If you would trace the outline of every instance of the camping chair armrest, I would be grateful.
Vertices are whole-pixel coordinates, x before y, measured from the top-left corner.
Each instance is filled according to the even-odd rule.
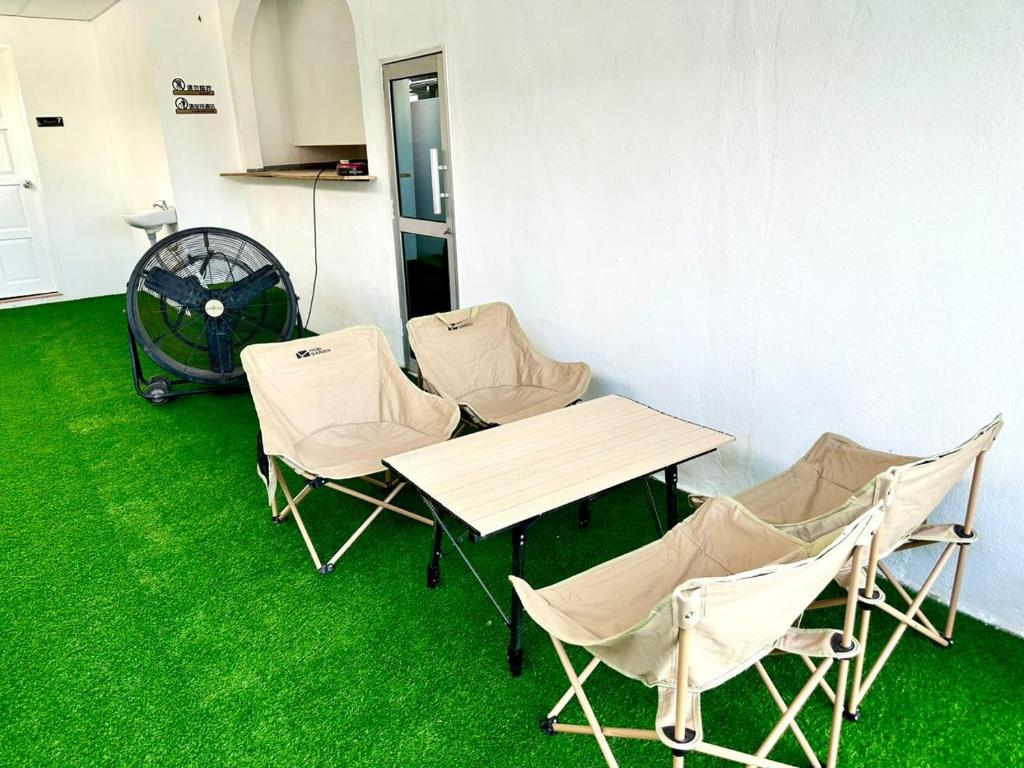
[[[789,629],[785,635],[776,643],[776,648],[782,651],[806,657],[842,659],[854,658],[860,652],[860,646],[856,639],[851,638],[850,647],[842,647],[842,631],[834,629],[804,629],[795,627]]]
[[[910,537],[910,541],[919,542],[931,542],[965,544],[969,544],[977,539],[977,530],[972,530],[969,536],[962,524],[938,524],[936,525],[924,525],[918,528]]]

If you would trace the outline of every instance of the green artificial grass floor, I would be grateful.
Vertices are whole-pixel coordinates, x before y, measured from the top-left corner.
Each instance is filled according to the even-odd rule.
[[[178,765],[347,766],[602,766],[594,739],[582,736],[544,736],[536,725],[567,685],[546,635],[528,623],[525,674],[514,680],[506,673],[504,627],[456,555],[444,559],[441,586],[432,593],[424,586],[431,531],[385,512],[327,577],[316,574],[293,522],[273,526],[254,466],[255,415],[248,395],[202,395],[155,408],[135,395],[130,379],[121,296],[0,311],[0,492],[5,512],[0,583],[0,764],[15,766]],[[845,766],[1012,766],[1024,764],[1024,641],[962,616],[954,648],[944,651],[909,632],[863,707],[862,722],[844,727],[842,753]],[[654,535],[640,486],[633,484],[594,503],[591,529],[579,531],[571,508],[546,517],[531,532],[526,568],[531,583],[545,585],[650,541]],[[773,705],[752,670],[703,697],[706,738],[741,749],[754,749],[776,719]],[[599,715],[606,725],[652,727],[655,693],[602,667],[587,686]],[[314,539],[332,552],[370,509],[323,490],[309,498],[306,519]],[[508,565],[509,539],[501,536],[471,547],[483,576],[501,587]],[[669,765],[667,751],[658,743],[613,741],[622,766]],[[823,754],[829,711],[823,697],[815,697],[801,716],[805,731]],[[797,660],[769,659],[783,693],[791,697],[807,675]],[[788,734],[772,756],[804,763]],[[697,754],[688,766],[726,765]],[[574,704],[562,720],[583,722]],[[401,499],[418,509],[420,501],[407,493]],[[882,615],[872,629],[893,627]]]

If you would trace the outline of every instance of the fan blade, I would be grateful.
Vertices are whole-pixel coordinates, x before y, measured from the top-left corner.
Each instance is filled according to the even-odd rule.
[[[162,297],[175,302],[184,308],[196,310],[202,309],[209,298],[209,294],[201,285],[196,277],[183,278],[164,269],[158,267],[152,269],[145,275],[144,282],[145,286]]]
[[[210,368],[214,373],[229,373],[234,370],[232,332],[231,323],[224,317],[211,318],[207,320],[205,329],[209,352]]]
[[[233,310],[239,310],[243,309],[256,298],[276,285],[280,279],[278,273],[273,265],[266,265],[225,289],[222,293],[220,298],[226,307]]]

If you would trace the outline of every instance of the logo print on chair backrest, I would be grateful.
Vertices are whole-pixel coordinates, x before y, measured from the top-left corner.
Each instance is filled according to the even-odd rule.
[[[318,347],[304,350],[300,350],[295,353],[296,358],[306,358],[322,354],[328,353],[332,350],[328,348]]]

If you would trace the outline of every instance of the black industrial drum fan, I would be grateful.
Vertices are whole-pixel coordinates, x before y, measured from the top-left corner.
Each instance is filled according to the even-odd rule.
[[[288,273],[268,249],[249,237],[227,229],[206,227],[181,230],[153,244],[136,266],[127,284],[127,317],[136,392],[157,405],[175,396],[245,386],[245,375],[240,362],[240,353],[247,344],[282,341],[292,338],[301,327],[297,301]],[[160,376],[144,378],[138,350],[139,345],[156,364],[174,378]],[[177,391],[177,385],[190,385]]]

